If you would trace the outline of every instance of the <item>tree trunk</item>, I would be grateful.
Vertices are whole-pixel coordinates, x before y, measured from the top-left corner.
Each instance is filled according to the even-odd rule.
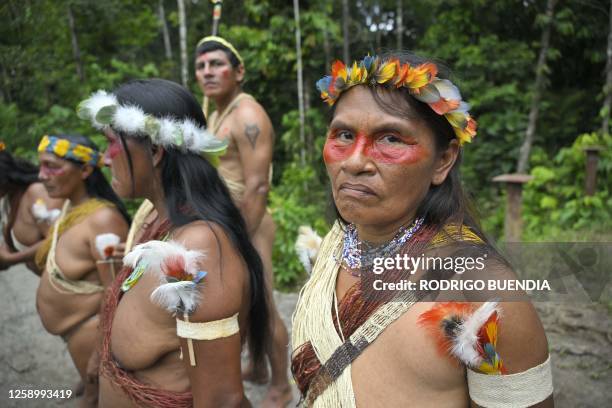
[[[329,35],[328,31],[324,27],[323,32],[323,43],[325,62],[325,70],[329,69],[331,62],[331,52],[329,40]]]
[[[342,20],[343,30],[343,58],[346,65],[350,64],[349,35],[349,24],[350,20],[348,0],[342,0],[342,16],[343,22]]]
[[[165,11],[163,3],[163,0],[159,0],[158,5],[158,16],[160,23],[164,44],[166,58],[169,60],[172,60],[173,55],[170,39],[168,27],[165,15]]]
[[[297,62],[297,77],[298,99],[299,112],[300,132],[300,156],[301,164],[305,166],[305,119],[303,89],[303,72],[302,61],[301,38],[300,24],[299,5],[299,0],[293,0],[295,24],[296,52]]]
[[[312,84],[310,77],[307,72],[304,76],[304,84],[307,86],[304,86],[304,114],[310,111],[312,102],[311,99],[311,92],[312,86],[309,84]],[[312,132],[312,127],[309,127],[306,131],[305,139],[306,143],[306,152],[307,162],[311,161],[314,155],[314,136]]]
[[[403,49],[403,33],[404,29],[403,22],[403,4],[402,0],[397,0],[396,5],[397,5],[396,12],[396,30],[397,46],[397,50],[400,51]]]
[[[187,87],[188,76],[187,53],[187,44],[186,46],[187,39],[186,16],[185,9],[184,0],[177,0],[178,11],[179,17],[179,39],[180,43],[181,63],[181,79],[183,86]]]
[[[554,16],[554,9],[558,0],[548,0],[547,3],[545,24],[543,28],[541,40],[541,47],[536,67],[536,77],[528,124],[524,141],[520,149],[519,158],[517,168],[517,173],[526,173],[528,168],[530,152],[533,142],[536,130],[539,111],[540,100],[543,92],[546,66],[546,58],[550,43],[550,39]]]
[[[78,77],[81,82],[85,81],[84,69],[83,68],[77,34],[75,27],[75,22],[73,12],[69,3],[67,7],[67,12],[69,25],[71,36],[72,47],[73,51],[73,55],[75,62],[76,68],[76,72]]]
[[[607,48],[606,78],[606,82],[604,86],[604,102],[602,112],[603,112],[602,129],[602,134],[609,134],[609,122],[612,104],[612,0],[610,1],[609,24],[609,30]]]

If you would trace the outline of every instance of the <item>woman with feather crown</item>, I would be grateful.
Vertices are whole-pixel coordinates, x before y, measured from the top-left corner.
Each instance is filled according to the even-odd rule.
[[[552,406],[552,383],[546,337],[533,305],[523,296],[514,297],[513,302],[503,293],[432,291],[424,283],[463,279],[510,278],[515,275],[483,234],[463,191],[458,170],[463,148],[476,136],[476,124],[457,87],[439,72],[440,66],[411,54],[397,53],[380,56],[368,56],[351,64],[335,61],[331,73],[316,84],[324,101],[333,106],[323,157],[329,176],[337,220],[321,244],[311,275],[301,292],[293,319],[292,342],[293,348],[292,369],[305,406],[330,408],[363,406],[465,407],[470,406],[505,407]],[[406,269],[405,258],[460,259],[482,256],[483,270],[424,266]],[[302,236],[296,245],[306,266],[311,267],[312,254],[307,250],[315,240]],[[408,282],[406,289],[398,283]]]
[[[133,80],[110,92],[98,91],[78,106],[78,114],[105,133],[109,144],[104,158],[112,173],[112,186],[120,196],[146,199],[135,216],[125,246],[124,265],[106,299],[102,320],[103,337],[100,367],[100,407],[156,407],[237,406],[248,403],[243,390],[240,367],[241,347],[247,339],[253,355],[260,359],[265,349],[269,331],[267,305],[261,261],[249,240],[244,223],[215,167],[226,145],[207,132],[205,119],[196,99],[180,85],[162,79]]]

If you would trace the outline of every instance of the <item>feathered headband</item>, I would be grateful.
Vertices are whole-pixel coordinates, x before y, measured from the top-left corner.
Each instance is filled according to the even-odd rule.
[[[118,131],[130,134],[143,134],[149,136],[153,144],[165,147],[176,147],[186,151],[204,155],[212,164],[216,166],[221,155],[225,153],[228,143],[216,138],[205,129],[188,119],[178,120],[168,117],[159,118],[144,112],[138,105],[121,105],[114,94],[99,90],[77,105],[77,114],[81,119],[90,120],[94,128],[101,129],[110,126]]]
[[[238,52],[236,48],[228,41],[221,37],[217,36],[206,36],[200,40],[197,44],[196,48],[205,43],[210,42],[216,42],[224,46],[230,50],[244,67],[244,62],[241,56]]]
[[[341,93],[356,85],[368,85],[372,86],[383,85],[397,88],[406,87],[414,98],[429,105],[434,112],[445,117],[451,125],[461,145],[471,142],[476,133],[477,123],[468,113],[469,105],[462,100],[459,90],[450,80],[437,78],[437,66],[431,62],[413,66],[407,63],[401,64],[397,58],[383,60],[379,57],[369,55],[359,62],[355,61],[349,69],[342,61],[335,61],[332,66],[331,75],[326,76],[319,80],[316,85],[320,92],[322,99],[331,106],[336,102]]]
[[[44,135],[38,147],[38,153],[45,152],[52,153],[61,158],[74,160],[80,163],[87,164],[96,167],[103,167],[102,156],[98,151],[87,146],[81,145],[59,137]]]

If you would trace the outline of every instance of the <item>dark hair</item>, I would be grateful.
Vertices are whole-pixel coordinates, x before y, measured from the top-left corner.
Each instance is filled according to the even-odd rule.
[[[38,175],[39,171],[37,166],[24,159],[12,156],[8,151],[0,151],[0,190],[5,191],[12,191],[18,189],[22,189],[24,190],[31,184],[38,181]]]
[[[131,222],[129,215],[124,204],[116,194],[110,185],[99,167],[94,167],[92,173],[84,180],[87,194],[91,197],[94,197],[106,200],[114,204],[128,224]],[[81,135],[71,134],[59,134],[57,137],[68,140],[73,143],[85,146],[99,152],[99,149],[93,141],[87,137]],[[77,166],[83,166],[83,163],[72,159],[62,158],[63,159],[71,162]]]
[[[4,239],[5,243],[7,243],[12,251],[17,251],[14,245],[10,232],[17,218],[17,210],[22,197],[29,186],[33,183],[38,182],[38,167],[26,160],[21,158],[15,157],[6,151],[0,151],[0,191],[5,192],[11,210],[4,221],[4,229],[0,232]],[[0,217],[5,216],[0,213]]]
[[[463,188],[460,175],[460,165],[462,158],[462,151],[460,150],[458,157],[446,178],[440,185],[432,185],[417,210],[416,217],[424,217],[424,224],[439,228],[450,222],[467,226],[483,239],[488,242],[487,238],[483,232],[477,217],[475,207]],[[453,128],[445,117],[434,112],[427,104],[412,97],[407,89],[403,88],[391,90],[381,86],[368,87],[375,101],[382,110],[397,117],[408,117],[413,120],[415,115],[427,126],[431,129],[435,137],[436,152],[440,153],[447,149],[451,140],[456,138]],[[380,56],[382,60],[397,58],[401,64],[408,63],[413,66],[432,61],[407,52],[388,52]],[[449,75],[448,70],[441,64],[434,62],[438,68],[438,77],[446,79]],[[334,204],[333,208],[338,218],[343,220]],[[405,101],[409,105],[410,111],[405,110]]]
[[[207,41],[196,48],[195,56],[196,58],[205,53],[218,50],[224,51],[231,64],[233,68],[238,68],[240,61],[234,53],[226,46],[216,41]]]
[[[161,180],[170,222],[176,227],[198,220],[203,220],[215,223],[222,227],[242,256],[249,272],[251,304],[247,336],[250,349],[255,361],[261,361],[269,338],[269,313],[266,299],[262,261],[249,239],[245,223],[228,190],[215,168],[203,157],[195,153],[165,146],[161,166]],[[200,106],[192,94],[181,86],[173,82],[161,79],[133,80],[120,86],[113,92],[119,103],[138,105],[148,114],[158,117],[170,117],[177,120],[190,119],[200,126],[206,127],[206,120]],[[135,138],[145,146],[152,148],[150,138],[144,135],[140,135]],[[133,184],[132,161],[128,150],[126,149]],[[134,137],[117,132],[125,147],[125,137]]]

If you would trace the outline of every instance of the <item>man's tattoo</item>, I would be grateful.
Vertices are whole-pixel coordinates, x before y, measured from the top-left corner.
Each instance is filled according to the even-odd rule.
[[[255,148],[256,142],[257,139],[260,133],[260,129],[259,128],[256,124],[251,124],[253,125],[246,125],[245,130],[245,134],[247,137],[253,149]]]

